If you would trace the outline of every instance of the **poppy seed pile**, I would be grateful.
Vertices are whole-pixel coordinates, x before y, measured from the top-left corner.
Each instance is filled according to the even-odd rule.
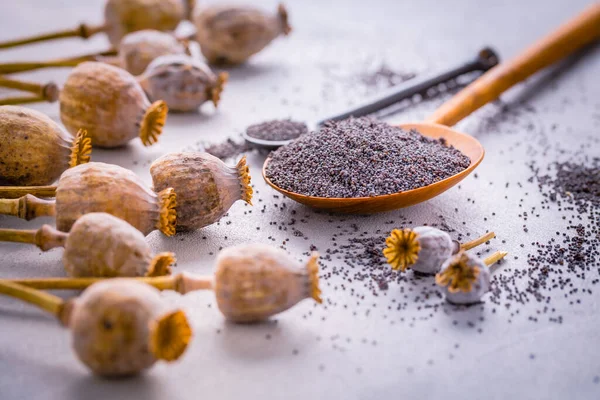
[[[275,141],[282,141],[295,139],[308,132],[308,126],[304,123],[287,119],[285,120],[273,120],[251,125],[246,130],[246,134],[251,137],[264,140]]]
[[[340,122],[328,121],[320,131],[304,135],[292,143],[273,152],[266,170],[267,177],[276,185],[286,190],[305,195],[318,197],[337,198],[368,197],[396,193],[429,185],[461,172],[471,164],[469,158],[453,147],[446,145],[445,141],[432,139],[423,136],[415,130],[408,131],[368,118],[351,118]]]

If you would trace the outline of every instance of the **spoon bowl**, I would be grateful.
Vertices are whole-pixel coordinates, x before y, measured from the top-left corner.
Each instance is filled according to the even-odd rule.
[[[340,198],[331,198],[308,196],[288,191],[277,186],[266,176],[266,170],[270,157],[265,161],[262,172],[266,183],[284,195],[311,208],[329,210],[340,213],[357,214],[369,214],[387,211],[410,206],[430,199],[448,190],[466,177],[480,164],[484,157],[484,148],[476,138],[454,130],[446,126],[428,122],[408,123],[399,125],[404,130],[414,129],[424,136],[434,139],[442,138],[447,141],[447,145],[452,146],[459,150],[470,159],[470,164],[466,169],[455,175],[429,185],[406,191],[390,194],[368,197]]]
[[[366,214],[387,211],[412,205],[428,200],[442,193],[459,182],[472,172],[482,161],[484,154],[483,146],[474,138],[449,128],[484,105],[496,99],[506,90],[544,68],[560,60],[600,38],[600,2],[591,5],[578,15],[532,45],[511,60],[493,67],[435,111],[425,122],[399,125],[405,129],[415,129],[423,135],[432,138],[444,138],[448,145],[452,145],[470,158],[470,166],[459,173],[440,181],[420,188],[392,194],[369,197],[347,198],[331,198],[307,196],[285,190],[273,183],[265,174],[270,158],[266,159],[263,169],[263,177],[269,185],[286,196],[310,207],[344,213]]]

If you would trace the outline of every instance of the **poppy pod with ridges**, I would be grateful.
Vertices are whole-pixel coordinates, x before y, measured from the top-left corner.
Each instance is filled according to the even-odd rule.
[[[235,167],[229,167],[221,160],[207,153],[195,152],[169,153],[154,161],[150,168],[155,192],[171,187],[177,195],[177,230],[184,230],[198,229],[216,222],[229,210],[233,203],[240,200],[251,203],[252,192],[248,168],[243,157]]]
[[[119,46],[119,60],[122,67],[132,74],[137,76],[143,73],[152,61],[161,56],[175,54],[186,54],[186,46],[171,33],[163,32],[157,30],[147,29],[130,33],[124,36]]]
[[[89,213],[80,217],[73,225],[68,233],[59,231],[47,224],[36,230],[20,230],[0,228],[0,241],[34,244],[44,251],[63,246],[63,265],[68,275],[72,277],[129,277],[160,276],[170,274],[170,267],[175,261],[174,255],[170,253],[161,253],[154,256],[142,233],[125,221],[106,213]]]
[[[70,312],[66,320],[66,325],[72,332],[72,344],[78,358],[96,374],[104,376],[124,376],[138,373],[150,367],[158,360],[174,361],[182,355],[191,339],[191,329],[183,310],[170,310],[162,300],[158,290],[142,283],[124,279],[112,279],[92,285],[73,301]]]
[[[57,228],[62,231],[68,232],[77,219],[83,215],[92,212],[105,212],[124,220],[146,235],[157,229],[169,236],[175,233],[176,215],[176,196],[172,188],[165,188],[163,192],[157,194],[147,188],[138,176],[131,171],[121,167],[108,164],[92,162],[69,170],[62,175],[56,190],[56,206]]]
[[[66,169],[90,161],[91,143],[86,131],[81,129],[75,130],[75,137],[70,134],[54,121],[40,112],[20,106],[0,106],[0,184],[17,186],[36,185],[47,185],[55,181]]]
[[[304,265],[291,257],[285,251],[270,246],[259,244],[249,244],[230,247],[221,251],[217,257],[213,289],[215,293],[219,309],[228,319],[238,322],[255,322],[263,320],[288,309],[304,299],[313,298],[316,302],[321,303],[320,290],[318,284],[318,254],[313,253],[310,259]]]
[[[222,72],[217,75],[201,60],[185,55],[164,55],[152,61],[144,73],[138,80],[150,99],[160,99],[165,101],[171,111],[184,112],[197,110],[205,101],[212,101],[216,108],[228,76],[227,72]]]
[[[108,0],[105,7],[104,15],[107,28],[106,32],[111,43],[114,47],[118,46],[125,35],[132,32],[148,29],[152,29],[160,31],[174,31],[182,20],[188,18],[189,14],[188,8],[193,6],[193,0]]]
[[[166,120],[168,109],[163,101],[150,102],[136,79],[128,72],[120,68],[100,62],[84,62],[73,69],[68,78],[60,94],[60,111],[61,119],[66,128],[72,133],[80,129],[86,129],[90,135],[93,144],[102,147],[110,148],[123,146],[138,136],[144,145],[150,145],[156,142]]]
[[[270,14],[249,6],[231,6],[217,5],[197,8],[194,20],[197,30],[196,38],[200,45],[202,53],[211,64],[237,64],[242,63],[255,54],[259,52],[280,35],[288,35],[291,30],[288,19],[288,13],[284,6],[280,4],[275,14]]]

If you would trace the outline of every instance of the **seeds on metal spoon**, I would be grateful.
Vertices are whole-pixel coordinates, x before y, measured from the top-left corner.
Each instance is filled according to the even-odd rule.
[[[78,358],[95,374],[107,377],[123,377],[133,375],[151,367],[159,360],[170,362],[177,360],[185,351],[192,337],[192,330],[185,314],[182,310],[171,310],[162,300],[158,290],[139,282],[120,278],[109,280],[92,285],[77,298],[65,302],[59,297],[14,283],[0,280],[0,294],[17,298],[37,306],[53,315],[72,332],[72,346]]]
[[[31,185],[47,185],[53,182],[67,169],[89,161],[91,150],[91,141],[85,130],[79,130],[74,137],[46,115],[34,110],[17,106],[0,106],[0,184],[20,186]]]
[[[503,251],[499,251],[482,260],[477,257],[462,251],[450,258],[442,265],[441,270],[436,276],[436,283],[444,289],[447,301],[456,304],[472,304],[480,301],[482,296],[490,290],[490,271],[488,267],[505,257],[508,253]]]
[[[76,221],[68,233],[61,232],[46,224],[37,230],[22,230],[0,229],[0,241],[20,242],[34,244],[44,251],[57,247],[64,247],[63,264],[66,271],[72,277],[117,277],[158,276],[170,274],[170,267],[175,261],[173,253],[161,253],[154,256],[142,233],[126,222],[107,213],[90,213],[84,215]]]
[[[251,137],[264,140],[275,141],[282,141],[295,139],[308,132],[308,126],[304,123],[288,119],[286,120],[273,120],[251,125],[246,129],[246,134]]]
[[[237,322],[258,322],[289,309],[302,300],[311,298],[318,303],[322,303],[318,274],[318,253],[313,253],[305,264],[300,263],[281,250],[264,244],[244,244],[223,249],[217,258],[214,276],[198,276],[186,273],[176,275],[150,278],[132,278],[164,290],[174,290],[182,294],[198,290],[214,290],[219,309],[227,319]],[[83,289],[95,283],[103,280],[103,278],[42,278],[14,280],[12,282],[39,289]]]
[[[227,81],[228,75],[225,71],[217,75],[202,61],[183,54],[162,56],[153,60],[139,79],[141,85],[150,99],[164,100],[171,111],[187,112],[196,110],[205,102],[209,100],[217,107],[224,86]]]
[[[165,188],[157,194],[147,188],[138,176],[131,171],[115,165],[93,162],[69,169],[63,173],[58,183],[55,200],[41,200],[29,194],[18,199],[0,199],[0,214],[13,215],[27,220],[42,216],[56,216],[56,226],[60,231],[67,232],[80,217],[91,212],[105,212],[126,221],[145,235],[157,229],[168,236],[174,235],[177,216],[176,208],[177,204],[175,191],[169,187]]]
[[[221,160],[207,153],[190,152],[171,153],[157,159],[151,166],[150,170],[155,191],[161,191],[172,187],[177,194],[177,209],[178,229],[183,230],[199,229],[216,222],[224,215],[237,200],[243,200],[250,205],[253,191],[250,185],[249,169],[244,156],[235,167],[229,167]]]
[[[202,53],[211,64],[237,64],[245,62],[251,56],[259,52],[280,35],[289,35],[291,28],[288,23],[288,15],[284,6],[280,3],[276,15],[270,15],[250,6],[229,6],[219,5],[203,7],[199,7],[193,19],[197,29],[197,40],[200,44]]]
[[[113,47],[117,47],[122,37],[128,33],[145,29],[154,29],[162,31],[173,31],[183,19],[188,19],[194,7],[195,0],[107,0],[104,9],[104,24],[97,26],[86,24],[81,24],[75,28],[11,41],[0,42],[0,48],[6,48],[50,40],[71,37],[80,37],[86,39],[98,33],[106,33]]]
[[[455,148],[446,145],[444,139],[436,140],[425,137],[414,130],[408,131],[368,118],[351,118],[338,122],[328,122],[319,131],[303,135],[290,144],[282,147],[272,153],[266,171],[267,178],[280,188],[303,195],[330,198],[343,198],[368,197],[396,193],[426,186],[461,172],[470,165],[470,159]]]
[[[442,265],[451,255],[455,254],[461,250],[469,250],[494,238],[495,234],[490,232],[474,240],[461,245],[456,241],[452,240],[448,233],[432,227],[426,226],[401,229],[394,229],[386,240],[386,248],[382,251],[392,269],[404,271],[408,268],[420,273],[427,274],[436,274],[440,269]]]
[[[143,90],[134,77],[126,71],[117,67],[98,62],[86,62],[75,67],[69,76],[60,94],[60,110],[62,122],[71,133],[77,132],[79,128],[88,130],[94,145],[109,148],[122,146],[138,136],[146,146],[154,144],[160,135],[167,116],[168,109],[166,103],[160,100],[151,104]]]

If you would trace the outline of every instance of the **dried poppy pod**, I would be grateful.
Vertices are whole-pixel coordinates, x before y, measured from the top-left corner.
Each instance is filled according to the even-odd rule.
[[[106,33],[111,44],[116,47],[124,35],[131,32],[147,29],[153,29],[161,31],[173,31],[183,19],[189,19],[194,6],[195,0],[107,0],[104,9],[104,24],[97,26],[89,25],[84,23],[72,29],[4,42],[0,43],[0,49],[56,39],[71,37],[80,37],[86,39],[98,33]]]
[[[118,58],[120,66],[135,76],[143,73],[153,60],[161,56],[176,54],[182,55],[186,54],[187,50],[186,46],[172,34],[155,30],[146,29],[130,33],[123,37],[119,46],[119,54]]]
[[[117,277],[160,276],[170,274],[170,267],[175,261],[173,253],[163,253],[153,256],[150,247],[147,243],[143,234],[125,221],[106,213],[90,213],[84,215],[74,223],[68,234],[57,230],[48,225],[43,225],[39,230],[22,230],[0,229],[0,241],[20,242],[34,244],[44,251],[57,247],[64,247],[63,264],[68,275],[75,277]]]
[[[79,130],[74,138],[54,121],[45,115],[35,110],[17,106],[0,106],[0,184],[20,186],[29,185],[46,185],[53,182],[67,169],[89,161],[91,150],[91,141],[85,130]]]
[[[133,375],[151,367],[158,359],[170,362],[177,360],[185,351],[192,337],[192,330],[185,314],[182,310],[172,310],[163,302],[158,290],[149,286],[129,279],[117,278],[98,283],[90,287],[77,298],[65,302],[59,297],[7,281],[0,281],[0,294],[17,298],[37,306],[55,316],[71,331],[73,348],[79,360],[95,374],[107,377],[120,377]]]
[[[242,200],[251,205],[252,191],[250,180],[249,169],[244,156],[235,167],[229,167],[219,159],[207,153],[195,152],[183,152],[181,153],[171,153],[161,157],[152,163],[150,170],[155,191],[161,191],[171,186],[177,194],[177,201],[178,229],[183,230],[199,229],[216,222],[228,211],[235,201]]]
[[[211,64],[239,64],[245,62],[248,58],[264,49],[268,44],[280,35],[288,35],[291,30],[288,20],[288,14],[284,6],[280,3],[276,15],[268,15],[255,8],[247,6],[228,6],[218,5],[207,7],[199,7],[193,19],[197,29],[196,38],[200,45],[202,53]]]
[[[461,245],[456,241],[452,240],[449,234],[445,232],[435,228],[427,226],[415,227],[417,228],[394,229],[386,240],[386,248],[382,251],[392,269],[404,271],[409,268],[419,273],[428,274],[436,274],[440,269],[442,264],[452,255],[461,250],[468,250],[486,242],[495,237],[495,233],[491,232],[487,233],[479,238]]]
[[[214,289],[219,310],[230,320],[238,322],[250,322],[261,321],[290,308],[302,300],[308,298],[313,298],[317,303],[321,303],[320,290],[318,286],[318,254],[314,253],[304,267],[284,251],[270,246],[259,244],[251,244],[230,247],[223,250],[218,254],[214,282]]]
[[[227,81],[228,75],[225,71],[215,75],[205,63],[198,59],[186,55],[178,54],[158,57],[151,62],[143,75],[139,77],[139,82],[150,99],[160,99],[165,101],[171,111],[187,112],[197,110],[204,102],[211,100],[216,108],[224,85]]]
[[[176,194],[172,188],[166,188],[157,194],[147,188],[136,174],[129,170],[115,165],[93,162],[69,169],[64,172],[58,182],[53,200],[41,200],[29,194],[17,199],[0,199],[0,214],[12,215],[29,220],[41,216],[56,216],[56,226],[60,231],[68,232],[76,221],[83,215],[94,212],[105,212],[126,221],[145,235],[157,229],[169,236],[175,234],[176,218]]]
[[[223,249],[218,257],[214,277],[197,276],[185,273],[171,276],[148,278],[131,278],[146,283],[162,290],[174,290],[182,294],[198,290],[214,289],[219,309],[227,319],[237,322],[259,322],[288,309],[304,299],[311,298],[318,303],[322,302],[318,276],[318,253],[313,253],[305,265],[296,261],[282,250],[262,244],[247,244]],[[43,278],[39,279],[23,279],[10,281],[28,287],[40,289],[83,289],[103,280],[103,278]]]
[[[482,296],[490,290],[490,271],[488,267],[493,264],[504,258],[509,253],[502,251],[498,251],[483,260],[462,251],[450,258],[442,265],[441,270],[436,276],[436,283],[444,288],[447,301],[456,304],[470,304],[479,302]]]
[[[151,104],[143,90],[134,77],[126,71],[114,66],[98,62],[84,62],[73,69],[68,78],[60,94],[60,110],[61,120],[68,130],[73,133],[82,128],[88,131],[92,139],[93,144],[101,147],[112,148],[122,146],[139,136],[145,146],[154,144],[161,133],[167,116],[168,109],[165,101],[157,101]]]

